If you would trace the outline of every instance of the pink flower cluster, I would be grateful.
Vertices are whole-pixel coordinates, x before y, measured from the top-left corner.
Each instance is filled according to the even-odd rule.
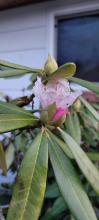
[[[71,92],[70,89],[69,82],[67,80],[63,79],[60,79],[50,80],[45,86],[42,82],[40,77],[37,77],[37,81],[35,82],[35,86],[33,88],[33,92],[35,96],[39,101],[41,105],[42,108],[44,109],[50,105],[54,103],[56,103],[57,108],[58,112],[58,116],[54,118],[55,120],[59,118],[63,115],[67,113],[68,111],[68,107],[72,105],[75,100],[83,93],[80,91]]]

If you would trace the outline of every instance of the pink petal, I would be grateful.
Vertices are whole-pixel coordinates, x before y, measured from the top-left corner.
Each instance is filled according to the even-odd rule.
[[[51,103],[56,103],[57,108],[60,109],[58,108],[64,109],[68,109],[68,107],[72,105],[75,101],[82,93],[81,91],[71,92],[70,89],[69,82],[67,80],[63,79],[60,79],[49,81],[45,86],[42,82],[41,78],[39,77],[37,77],[37,81],[35,82],[35,86],[33,88],[33,93],[37,99],[38,99],[40,103],[42,108],[45,109],[47,106],[53,104]]]

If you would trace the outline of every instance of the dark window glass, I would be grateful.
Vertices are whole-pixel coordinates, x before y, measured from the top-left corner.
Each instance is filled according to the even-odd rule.
[[[58,46],[57,44],[58,52],[58,56],[57,58],[59,65],[63,64],[67,62],[75,62],[77,66],[77,71],[76,76],[87,80],[99,82],[99,16],[97,15],[93,15],[89,16],[86,16],[78,17],[70,19],[59,20],[58,23]]]

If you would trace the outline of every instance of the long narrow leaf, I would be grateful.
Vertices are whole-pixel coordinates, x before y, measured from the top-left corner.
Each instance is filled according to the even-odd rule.
[[[70,148],[69,150],[67,145],[66,147],[66,143],[59,138],[50,131],[48,129],[47,132],[48,132],[50,136],[53,141],[54,142],[58,144],[65,153],[69,158],[73,159],[73,155],[71,151],[70,152]]]
[[[67,131],[72,137],[76,139],[74,125],[73,118],[72,114],[71,114],[67,116],[66,119],[65,125],[66,124]]]
[[[75,139],[79,145],[81,142],[81,130],[79,118],[76,112],[74,112],[73,117],[74,128],[76,137],[76,139]]]
[[[91,90],[96,93],[99,94],[99,84],[93,83],[85,80],[79,79],[81,78],[71,77],[69,80],[78,84],[82,86],[87,88],[87,89]]]
[[[0,143],[0,167],[5,175],[7,171],[7,166],[6,159],[3,147],[1,141]]]
[[[19,70],[15,69],[9,69],[11,70],[6,70],[0,71],[0,78],[12,77],[17,76],[21,76],[25,74],[30,73],[30,71],[26,70],[24,70],[20,69],[22,70],[17,69]]]
[[[89,109],[88,112],[84,111],[80,111],[80,117],[81,117],[83,122],[84,122],[85,127],[89,127],[87,128],[91,127],[95,129],[96,130],[98,130],[98,127],[99,123],[92,113],[89,112]]]
[[[28,116],[32,116],[30,117],[34,116],[29,112],[26,110],[24,110],[24,109],[17,106],[13,104],[0,101],[0,113],[5,114],[3,113],[12,114],[23,114]]]
[[[45,136],[40,132],[35,139],[32,144],[29,148],[22,162],[17,180],[14,190],[12,199],[9,211],[8,212],[7,220],[37,220],[39,217],[44,197],[45,190],[46,184],[47,173],[48,165],[48,151],[47,140]]]
[[[95,161],[99,161],[99,152],[95,152],[97,151],[93,152],[88,152],[87,155],[90,159],[90,160]]]
[[[81,132],[79,120],[76,111],[75,113],[68,115],[66,119],[66,125],[67,131],[75,140],[79,145],[81,141]]]
[[[93,114],[95,118],[99,121],[99,114],[87,101],[82,97],[80,97],[81,102],[85,105],[88,110]]]
[[[64,199],[70,210],[73,215],[78,220],[96,220],[96,217],[86,193],[84,191],[79,178],[76,173],[76,172],[71,163],[69,159],[67,158],[59,147],[59,146],[52,142],[50,138],[49,139],[49,149],[50,157],[53,168],[56,178],[60,191]]]
[[[40,73],[44,70],[40,69],[32,68],[21,65],[12,63],[7,61],[1,60],[0,61],[0,66],[7,67],[5,68],[9,67],[8,68],[16,69],[29,71],[35,73]]]
[[[0,114],[0,133],[2,133],[6,132],[20,128],[22,128],[30,125],[34,125],[38,123],[38,119],[37,119],[32,116],[32,117],[20,114],[19,115],[13,114]]]
[[[66,143],[67,146],[68,144],[68,147],[72,152],[75,159],[78,164],[78,165],[85,176],[90,183],[92,187],[93,187],[97,194],[99,194],[99,173],[95,166],[94,165],[90,160],[82,149],[75,141],[72,137],[65,132],[59,128],[61,134],[63,138]]]
[[[9,146],[8,145],[6,152],[5,150],[5,155],[7,167],[8,170],[9,168],[12,164],[14,160],[15,150],[14,144],[12,143],[10,143]]]
[[[66,142],[63,141],[55,135],[50,131],[48,129],[48,133],[49,133],[51,138],[53,141],[53,142],[57,143],[66,155],[67,156],[71,159],[74,159],[74,157],[72,153],[68,147],[68,144],[67,146]],[[99,153],[97,152],[85,152],[87,156],[88,156],[90,160],[95,161],[99,160]]]

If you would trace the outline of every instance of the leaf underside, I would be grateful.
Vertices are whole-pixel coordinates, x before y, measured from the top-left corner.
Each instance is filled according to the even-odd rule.
[[[78,84],[98,94],[99,94],[99,84],[93,83],[79,78],[73,77],[72,76],[69,80]]]

